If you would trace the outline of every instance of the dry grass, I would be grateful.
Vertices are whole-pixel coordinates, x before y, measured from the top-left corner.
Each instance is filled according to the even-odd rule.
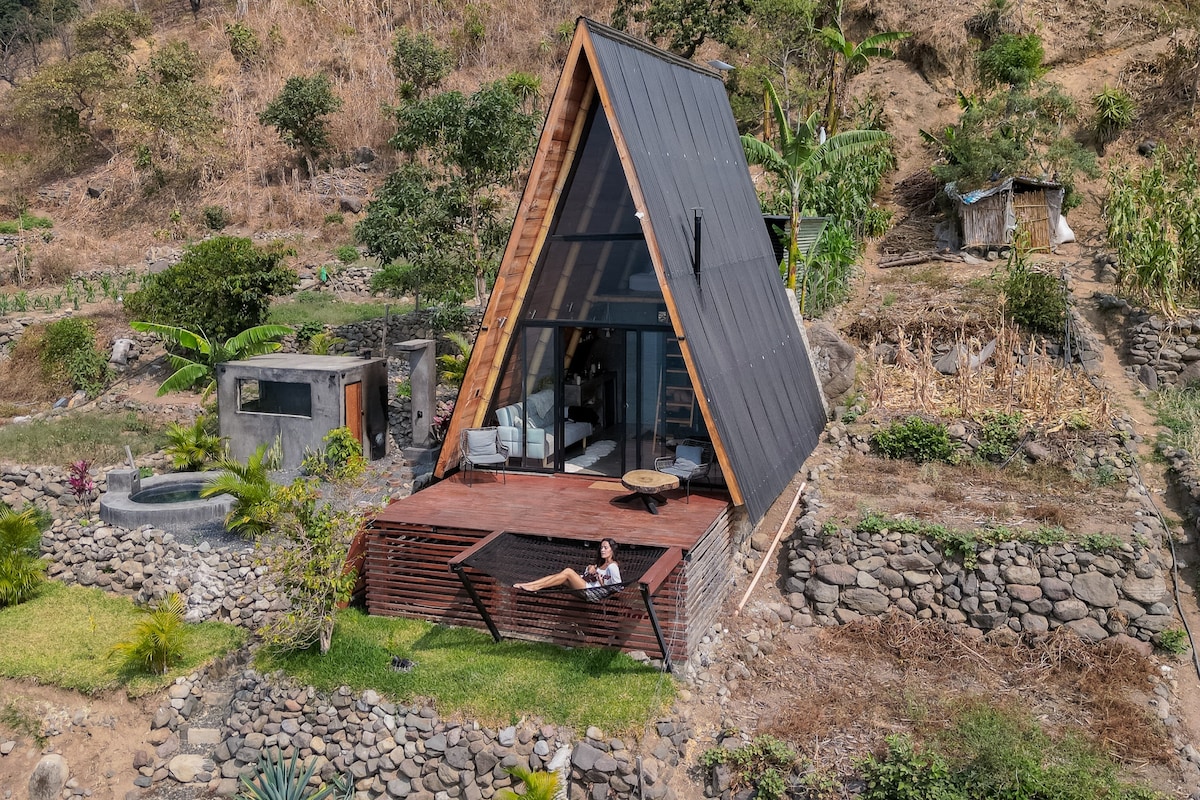
[[[943,464],[918,465],[910,461],[882,459],[854,452],[846,453],[824,492],[835,515],[849,509],[915,518],[964,530],[1000,525],[1015,529],[1032,529],[1044,525],[1061,525],[1073,539],[1093,532],[1126,537],[1135,519],[1136,504],[1124,498],[1124,486],[1082,486],[1062,467],[1045,463],[1029,464],[1014,462],[1005,467],[971,462],[954,466]],[[855,519],[843,519],[843,523],[852,525]]]
[[[849,761],[849,743],[871,750],[889,733],[904,731],[932,734],[944,728],[954,708],[973,703],[1015,707],[1041,718],[1050,730],[1079,732],[1125,764],[1164,763],[1174,757],[1169,737],[1138,699],[1143,697],[1155,672],[1153,663],[1130,650],[1114,646],[1088,645],[1070,633],[1056,632],[1040,637],[1017,637],[1005,643],[961,637],[943,625],[892,616],[818,631],[815,657],[825,663],[798,685],[786,708],[769,722],[771,732],[793,742],[813,744],[810,757]],[[831,665],[842,665],[855,671],[852,680],[845,681]]]

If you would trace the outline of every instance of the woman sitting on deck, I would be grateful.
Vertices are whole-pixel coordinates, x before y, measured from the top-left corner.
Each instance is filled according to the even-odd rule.
[[[617,545],[613,539],[606,537],[600,541],[599,555],[595,564],[588,565],[582,572],[567,568],[534,581],[514,584],[514,588],[522,591],[535,592],[548,588],[564,585],[568,588],[579,592],[589,601],[601,600],[619,590],[621,582],[621,576],[615,557]]]

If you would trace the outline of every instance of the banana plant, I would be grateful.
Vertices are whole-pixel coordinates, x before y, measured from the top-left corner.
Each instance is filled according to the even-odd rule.
[[[206,336],[181,327],[149,322],[136,321],[129,323],[134,330],[155,334],[177,348],[191,352],[192,358],[172,352],[167,355],[175,372],[160,385],[157,391],[158,397],[173,391],[181,391],[201,386],[205,400],[215,387],[215,368],[217,364],[277,351],[281,346],[278,340],[295,331],[289,326],[267,324],[248,328],[222,343],[210,341]]]
[[[806,182],[827,172],[849,159],[889,140],[891,135],[879,130],[851,130],[827,137],[820,120],[820,112],[814,112],[806,118],[799,118],[793,127],[770,80],[764,80],[764,90],[776,121],[777,144],[773,145],[745,134],[741,140],[748,162],[772,172],[787,186],[790,196],[790,236],[787,275],[787,288],[794,290],[796,286],[796,269],[801,260],[798,243],[801,191]],[[808,270],[799,296],[800,310],[804,312]]]

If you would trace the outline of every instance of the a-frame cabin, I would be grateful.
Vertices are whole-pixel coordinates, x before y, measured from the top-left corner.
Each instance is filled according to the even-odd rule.
[[[501,615],[509,631],[570,642],[599,641],[628,648],[667,649],[661,630],[672,630],[670,649],[683,656],[713,619],[728,587],[731,521],[736,507],[751,525],[761,519],[814,448],[826,420],[820,389],[784,288],[720,75],[588,19],[579,21],[434,475],[448,479],[388,508],[375,522],[365,564],[370,610],[479,624],[471,603],[498,635],[488,613]],[[654,587],[669,595],[654,627],[659,647],[644,633],[558,634],[542,612],[520,611],[505,589],[481,575],[451,599],[430,600],[448,560],[464,573],[458,552],[502,531],[582,541],[610,535],[626,546],[660,548],[674,564],[658,563]],[[716,459],[701,495],[671,503],[658,518],[611,503],[620,476],[633,469],[650,469],[683,442],[703,442]],[[484,480],[467,489],[455,473],[461,431],[498,425],[511,455],[507,482]],[[431,568],[416,589],[403,574],[415,560]],[[588,487],[601,511],[589,510],[586,495],[565,501],[567,487]]]

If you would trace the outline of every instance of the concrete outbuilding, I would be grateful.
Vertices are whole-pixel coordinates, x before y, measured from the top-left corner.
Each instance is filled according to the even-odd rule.
[[[364,456],[373,461],[386,454],[387,424],[387,370],[386,359],[275,353],[219,364],[216,369],[220,415],[220,434],[228,440],[230,455],[244,461],[259,445],[281,440],[284,469],[299,467],[306,451],[321,449],[323,437],[334,428],[347,427],[363,445]]]

